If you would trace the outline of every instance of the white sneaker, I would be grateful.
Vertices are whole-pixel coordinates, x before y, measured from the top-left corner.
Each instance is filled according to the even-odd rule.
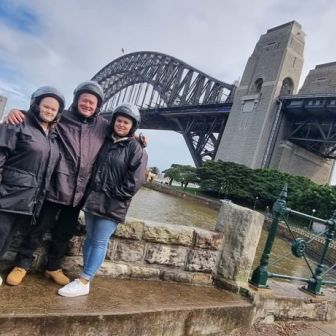
[[[83,284],[79,279],[75,279],[75,280],[66,285],[58,290],[58,294],[65,297],[75,297],[79,296],[88,295],[90,290],[90,282],[86,283],[88,284]]]
[[[2,277],[0,275],[0,287],[2,285],[3,281]]]

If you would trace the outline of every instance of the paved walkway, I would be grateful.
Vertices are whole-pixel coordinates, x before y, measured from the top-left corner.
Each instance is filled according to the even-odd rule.
[[[297,336],[335,336],[336,334],[336,321],[332,321],[334,322],[313,322],[309,323],[309,328],[298,333]]]
[[[93,281],[90,295],[76,298],[64,298],[57,295],[58,286],[41,275],[28,274],[21,286],[11,287],[4,284],[0,287],[0,335],[12,336],[57,335],[67,336],[102,335],[130,336],[211,335],[229,335],[231,330],[242,326],[242,331],[233,335],[256,336],[291,335],[306,336],[336,336],[336,322],[305,322],[305,327],[294,329],[288,333],[289,328],[276,327],[268,326],[262,329],[266,332],[261,332],[253,328],[247,328],[253,313],[253,307],[248,301],[227,291],[216,288],[191,286],[183,284],[162,282],[118,279],[110,279],[98,277]],[[283,293],[289,294],[288,285],[284,286],[277,284],[279,296]],[[293,290],[293,295],[304,296],[303,292]]]
[[[233,331],[228,335],[233,336],[336,336],[336,322],[315,322],[293,321],[288,321],[286,322],[275,322],[271,324],[265,324],[259,323],[249,328],[240,328]]]
[[[14,287],[3,284],[0,288],[0,335],[14,336],[51,335],[73,336],[78,335],[121,335],[125,336],[160,335],[227,335],[226,331],[230,330],[241,325],[247,325],[252,314],[252,307],[250,303],[238,296],[226,291],[210,287],[199,287],[182,284],[164,282],[95,278],[89,295],[75,298],[65,298],[57,295],[58,286],[41,275],[34,275],[28,274],[21,285]]]

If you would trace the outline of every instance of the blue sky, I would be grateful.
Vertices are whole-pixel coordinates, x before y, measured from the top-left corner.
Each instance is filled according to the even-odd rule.
[[[2,0],[0,3],[0,20],[9,27],[13,29],[18,30],[24,33],[38,33],[39,29],[39,21],[38,17],[31,8],[28,7],[23,3],[19,1],[7,0]]]
[[[333,0],[307,1],[293,0],[289,2],[281,0],[225,0],[169,0],[165,1],[155,0],[96,0],[59,0],[55,1],[35,0],[0,0],[0,94],[8,97],[7,109],[14,106],[27,109],[31,92],[39,86],[48,84],[56,86],[64,92],[69,106],[74,88],[79,82],[89,79],[104,66],[121,55],[121,49],[125,48],[125,53],[147,50],[165,53],[176,57],[210,75],[230,84],[241,77],[248,58],[260,36],[272,27],[294,20],[298,21],[306,34],[305,61],[301,81],[315,65],[335,61],[336,57],[336,46],[333,42],[336,29],[336,5]],[[162,170],[169,167],[172,163],[192,164],[192,160],[182,137],[177,133],[158,131],[144,131],[150,136],[150,144],[148,148],[150,166],[157,166]]]

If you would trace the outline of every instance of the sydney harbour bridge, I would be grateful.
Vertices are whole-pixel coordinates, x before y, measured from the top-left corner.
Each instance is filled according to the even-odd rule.
[[[276,73],[286,72],[285,79],[279,78],[278,93],[276,83],[271,96],[266,90],[271,82],[267,77],[273,76],[273,70],[268,70],[263,74],[258,71],[255,54],[260,58],[266,53],[263,49],[260,57],[260,44],[269,45],[269,35],[274,40],[278,29],[289,29],[289,35],[293,34],[298,25],[295,21],[272,29],[262,36],[247,64],[241,83],[237,86],[212,77],[174,57],[156,52],[144,51],[123,55],[105,66],[92,79],[103,85],[106,95],[101,114],[108,118],[115,107],[124,102],[129,102],[138,106],[142,117],[141,128],[176,131],[182,134],[196,166],[200,166],[203,161],[210,159],[222,159],[245,164],[254,168],[266,167],[277,168],[272,162],[272,156],[280,140],[291,143],[315,155],[323,161],[336,158],[336,92],[330,92],[330,88],[317,90],[314,86],[305,83],[306,88],[298,94],[294,94],[298,73],[291,76],[287,69],[280,68],[275,64],[271,65]],[[255,137],[246,142],[257,142],[254,151],[261,151],[259,164],[256,153],[250,163],[229,154],[218,154],[220,148],[238,145],[236,151],[241,149],[240,139],[246,135],[240,134],[242,119],[258,116],[247,112],[258,113],[258,107],[265,110],[270,109],[269,113],[264,113],[264,119],[270,123],[257,131],[264,140],[264,145]],[[228,122],[231,114],[235,115],[242,113],[239,121]],[[249,67],[255,68],[255,76],[245,74],[250,72]],[[251,124],[251,130],[246,129],[251,135],[256,127]],[[226,128],[230,128],[226,136],[224,132]],[[245,157],[244,148],[240,156]],[[264,121],[258,120],[257,126]],[[268,99],[268,106],[263,100]]]
[[[196,165],[200,165],[205,158],[213,158],[232,105],[235,86],[215,79],[179,60],[173,57],[155,52],[137,52],[120,57],[106,66],[92,78],[102,85],[106,93],[106,101],[103,107],[103,114],[107,115],[119,104],[123,102],[132,102],[140,108],[142,119],[141,128],[148,129],[170,130],[180,132],[185,140]]]

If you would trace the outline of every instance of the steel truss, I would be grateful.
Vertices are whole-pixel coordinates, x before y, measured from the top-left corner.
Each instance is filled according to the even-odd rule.
[[[287,118],[289,126],[287,134],[287,139],[300,146],[325,158],[332,159],[336,159],[336,96],[332,95],[317,95],[294,96],[282,98],[283,102],[283,109]]]
[[[323,122],[316,120],[297,121],[292,123],[291,130],[287,140],[289,140],[300,145],[301,146],[326,158],[335,159],[336,157],[336,123],[331,121],[328,123]]]
[[[98,72],[92,79],[96,81],[102,85],[106,94],[103,108],[103,115],[108,116],[115,107],[124,102],[131,102],[140,108],[142,118],[141,128],[163,129],[177,131],[183,135],[196,165],[199,166],[205,159],[213,159],[219,144],[220,138],[224,129],[230,108],[232,104],[235,86],[217,80],[173,57],[161,53],[145,51],[125,55],[111,62]]]

